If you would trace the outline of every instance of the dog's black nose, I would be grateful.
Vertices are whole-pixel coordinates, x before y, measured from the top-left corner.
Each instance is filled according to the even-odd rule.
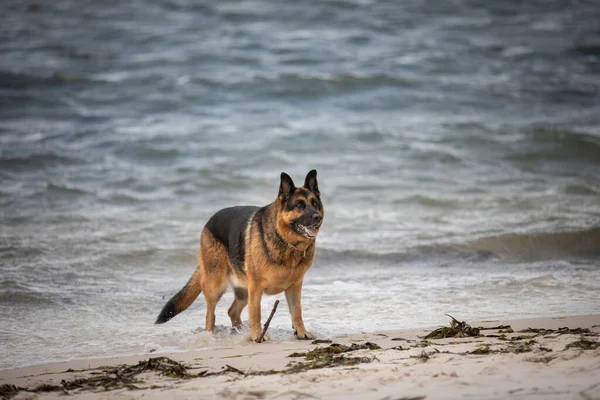
[[[312,215],[312,220],[314,224],[318,224],[322,219],[322,216],[318,213],[316,213]]]

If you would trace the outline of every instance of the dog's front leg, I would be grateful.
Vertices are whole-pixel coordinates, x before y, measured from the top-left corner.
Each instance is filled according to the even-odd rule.
[[[261,299],[263,290],[261,286],[256,282],[250,279],[248,281],[248,286],[249,322],[251,333],[252,340],[257,341],[262,331],[261,320]]]
[[[314,339],[314,335],[310,332],[305,329],[302,316],[301,302],[301,298],[302,280],[288,288],[285,292],[286,298],[288,305],[292,318],[292,324],[294,332],[298,339]]]

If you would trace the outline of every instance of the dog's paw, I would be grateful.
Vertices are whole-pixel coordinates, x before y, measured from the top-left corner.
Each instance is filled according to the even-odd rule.
[[[265,334],[265,335],[262,340],[261,342],[267,341],[271,341],[271,337],[270,336]],[[252,337],[252,341],[256,342],[257,343],[261,343],[259,342],[258,341],[258,335],[256,338]]]
[[[251,340],[255,342],[259,343],[258,340],[262,332],[263,331],[259,331],[257,332],[252,332],[251,335]],[[269,341],[271,340],[270,336],[265,334],[265,335],[262,340],[263,341]]]
[[[272,340],[270,336],[266,334],[265,335],[263,339],[263,341],[270,341]]]
[[[311,340],[315,339],[315,334],[314,336],[311,332],[305,331],[301,332],[294,332],[295,336],[300,340]]]

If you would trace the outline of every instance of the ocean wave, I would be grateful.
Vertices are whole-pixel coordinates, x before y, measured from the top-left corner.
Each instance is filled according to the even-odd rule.
[[[37,168],[44,168],[52,166],[61,165],[77,164],[81,161],[75,157],[53,152],[43,152],[39,153],[35,153],[27,155],[0,157],[0,168],[9,170]]]
[[[495,236],[485,237],[452,247],[460,251],[468,253],[479,252],[488,252],[501,259],[508,261],[524,261],[528,262],[567,258],[580,256],[591,257],[600,255],[600,228],[592,228],[587,230],[556,232],[524,233],[513,233]]]
[[[592,196],[600,194],[600,188],[594,188],[589,185],[581,183],[579,184],[575,183],[573,184],[569,184],[564,187],[564,191],[566,194],[583,195],[588,195]]]
[[[409,196],[403,197],[394,201],[394,204],[407,204],[411,205],[414,204],[423,206],[427,207],[440,208],[448,208],[452,209],[458,206],[460,202],[452,200],[448,200],[444,199],[421,195],[413,195]]]
[[[260,91],[265,91],[272,96],[310,96],[308,97],[344,92],[354,92],[360,90],[364,90],[380,88],[391,88],[406,87],[412,84],[410,80],[386,74],[376,73],[372,74],[340,73],[284,73],[271,76],[266,76],[262,74],[251,76],[249,81],[244,82],[245,84],[260,87]]]
[[[197,262],[197,255],[195,249],[182,248],[170,249],[146,248],[146,249],[122,251],[107,255],[106,258],[111,263],[118,265],[143,265],[147,266],[152,264],[159,265],[168,265],[195,266]]]
[[[48,183],[46,186],[46,191],[51,194],[68,195],[85,195],[90,193],[87,190],[66,184],[62,184]]]
[[[544,128],[546,127],[534,127],[536,128],[523,130],[527,138],[536,144],[536,146],[524,146],[528,151],[518,151],[511,154],[505,158],[512,161],[551,160],[575,160],[578,162],[587,162],[595,164],[600,164],[600,136],[574,131]]]
[[[135,196],[131,194],[119,193],[114,193],[102,198],[103,201],[106,201],[112,204],[119,205],[135,205],[140,203],[144,201],[141,197]]]
[[[366,264],[370,265],[385,266],[415,263],[416,262],[436,263],[445,265],[454,261],[467,262],[479,262],[488,260],[496,257],[492,252],[484,250],[462,251],[447,245],[441,245],[437,246],[422,246],[409,249],[405,251],[380,253],[360,250],[337,250],[329,248],[320,248],[317,252],[317,264],[332,264],[337,265],[341,264],[356,265]]]
[[[16,260],[27,257],[35,257],[40,256],[45,252],[38,247],[20,246],[12,245],[8,245],[0,248],[0,259],[4,259],[6,263],[12,263]],[[3,265],[7,268],[7,264]]]
[[[15,89],[19,90],[33,88],[47,88],[64,85],[66,83],[88,83],[93,81],[84,77],[55,72],[51,74],[42,76],[30,74],[5,71],[0,71],[0,88],[5,89]]]
[[[140,162],[150,162],[154,163],[159,162],[171,162],[179,157],[183,154],[181,149],[176,147],[173,145],[159,146],[147,144],[131,143],[127,143],[115,151],[115,155],[125,159]]]
[[[53,302],[53,300],[48,294],[33,290],[27,286],[14,280],[2,280],[0,283],[0,302],[3,306],[12,305],[16,305],[21,307],[25,307],[28,305],[48,305],[49,302]]]
[[[600,227],[579,231],[527,233],[513,233],[501,235],[484,237],[475,240],[462,243],[419,246],[399,252],[380,253],[356,250],[338,250],[330,248],[320,248],[317,253],[319,263],[331,263],[335,264],[352,263],[363,263],[381,265],[392,265],[416,262],[430,262],[446,264],[454,261],[479,262],[495,259],[510,262],[531,262],[567,259],[581,257],[597,257],[600,253]]]

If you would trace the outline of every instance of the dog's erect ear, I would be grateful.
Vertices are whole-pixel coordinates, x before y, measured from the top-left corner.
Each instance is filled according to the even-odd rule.
[[[317,177],[317,171],[313,168],[306,176],[305,180],[304,187],[308,189],[312,192],[318,196],[320,196],[320,193],[318,188]]]
[[[289,175],[282,171],[281,176],[281,180],[280,185],[279,192],[278,196],[283,199],[288,199],[294,191],[295,190],[295,186],[293,181]]]

